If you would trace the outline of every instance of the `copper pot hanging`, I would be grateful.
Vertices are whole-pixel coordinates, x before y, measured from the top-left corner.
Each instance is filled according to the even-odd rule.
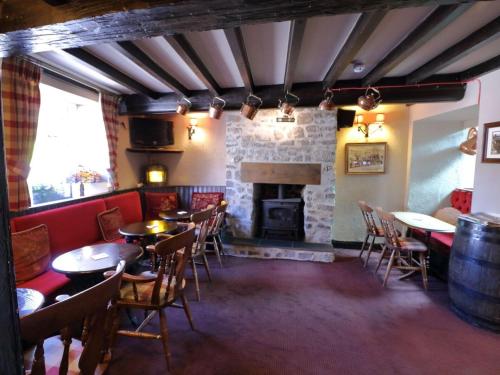
[[[468,155],[476,155],[477,145],[477,129],[475,128],[470,128],[467,136],[467,140],[460,144],[459,148],[461,152],[462,152]]]
[[[262,104],[263,103],[261,98],[253,94],[249,94],[247,97],[246,101],[242,104],[242,106],[240,110],[241,115],[247,118],[248,119],[253,120],[255,117]],[[253,98],[253,103],[252,101]]]
[[[225,100],[219,97],[214,97],[212,102],[209,108],[209,117],[213,119],[217,119],[217,120],[221,118],[223,112],[223,108],[224,108],[226,104]],[[220,102],[216,103],[216,101],[217,100]]]
[[[367,111],[373,110],[374,109],[378,107],[382,100],[381,95],[378,89],[370,87],[368,87],[365,92],[365,94],[359,97],[358,100],[358,106]]]
[[[177,113],[184,116],[185,115],[188,113],[191,107],[192,103],[187,98],[183,97],[178,103],[176,110]]]
[[[292,93],[287,91],[285,95],[285,96],[284,100],[279,99],[278,107],[284,115],[291,116],[293,113],[296,105],[299,103],[300,99],[299,97]]]
[[[334,110],[336,106],[333,100],[333,92],[331,89],[327,89],[324,94],[324,98],[319,105],[319,109],[323,111],[330,111]]]

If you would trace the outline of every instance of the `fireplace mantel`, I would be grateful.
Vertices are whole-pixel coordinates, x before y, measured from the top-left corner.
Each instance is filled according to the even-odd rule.
[[[315,185],[321,185],[321,164],[317,163],[263,163],[241,162],[241,178],[242,182],[258,183],[281,184]]]

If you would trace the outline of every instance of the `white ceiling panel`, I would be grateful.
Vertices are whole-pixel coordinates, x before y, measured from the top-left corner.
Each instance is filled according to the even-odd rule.
[[[487,44],[472,52],[466,56],[437,73],[441,74],[454,73],[461,72],[465,70],[488,60],[500,54],[500,36],[493,41]]]
[[[340,79],[356,79],[361,78],[370,71],[396,46],[412,31],[436,8],[433,7],[420,7],[416,8],[406,8],[393,10],[387,13],[370,37],[366,41],[363,46],[354,59],[365,64],[365,71],[361,73],[355,73],[352,69],[352,65],[347,68],[340,77]]]
[[[488,23],[500,15],[500,1],[482,2],[476,3],[467,11],[455,21],[439,33],[432,39],[423,46],[418,49],[399,65],[388,74],[388,76],[399,76],[406,75],[415,70],[470,34]]]
[[[98,86],[111,89],[113,91],[124,94],[133,94],[133,92],[127,88],[91,69],[74,57],[62,51],[50,51],[46,52],[41,52],[33,55],[34,57],[39,59],[44,62],[71,74],[82,77],[84,79],[94,83]]]
[[[130,60],[107,44],[103,44],[101,45],[96,45],[85,47],[84,49],[120,71],[124,74],[147,87],[159,93],[172,92],[173,90],[159,81]]]
[[[234,58],[223,30],[214,30],[203,32],[193,32],[184,34],[218,84],[224,88],[239,87],[243,87],[244,85]]]
[[[242,26],[243,37],[247,51],[251,68],[253,78],[256,85],[264,85],[283,84],[284,78],[290,25],[290,21],[282,22]]]
[[[206,88],[203,84],[170,45],[163,37],[155,37],[153,38],[148,38],[136,41],[133,42],[167,72],[174,77],[186,87],[190,90],[205,90]]]
[[[318,17],[308,19],[306,25],[302,44],[293,82],[309,82],[322,81],[349,35],[358,19],[361,14],[347,14],[343,15]]]

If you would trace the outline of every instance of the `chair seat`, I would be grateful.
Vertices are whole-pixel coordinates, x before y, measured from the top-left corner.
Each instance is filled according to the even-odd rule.
[[[124,283],[120,291],[120,299],[119,303],[123,304],[130,303],[138,303],[151,304],[152,291],[154,287],[155,281],[143,283],[136,283],[137,289],[138,300],[135,300],[133,288],[133,283],[129,282]],[[167,276],[164,276],[160,292],[160,305],[173,302],[175,298],[174,289],[176,283],[175,276],[171,283],[167,299],[166,287],[167,289],[168,280]],[[181,289],[185,289],[186,282],[183,278]]]
[[[44,357],[45,361],[46,375],[59,375],[59,367],[63,353],[64,346],[59,336],[54,336],[44,341]],[[78,366],[78,362],[83,350],[83,348],[80,340],[72,339],[69,351],[68,371],[68,375],[80,375],[80,370]],[[24,358],[25,374],[31,374],[31,370],[35,352],[35,346],[24,352]],[[97,375],[103,375],[109,365],[106,361],[105,363],[99,364],[94,374]]]
[[[378,237],[384,237],[385,234],[384,231],[383,227],[377,226],[376,233],[369,232],[371,233],[370,234],[375,236]],[[398,235],[401,235],[400,231],[398,229],[397,231]]]
[[[426,252],[427,250],[427,246],[422,242],[413,238],[400,238],[399,241],[401,246],[400,249],[408,251],[422,252]]]

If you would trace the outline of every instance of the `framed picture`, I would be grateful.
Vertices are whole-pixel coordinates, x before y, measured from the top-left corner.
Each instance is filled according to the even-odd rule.
[[[359,174],[380,174],[385,173],[387,142],[380,142],[378,143],[347,143],[345,146],[345,172],[352,175]]]
[[[482,162],[487,163],[500,163],[500,122],[495,122],[493,123],[488,123],[484,124],[484,132],[483,147]]]

